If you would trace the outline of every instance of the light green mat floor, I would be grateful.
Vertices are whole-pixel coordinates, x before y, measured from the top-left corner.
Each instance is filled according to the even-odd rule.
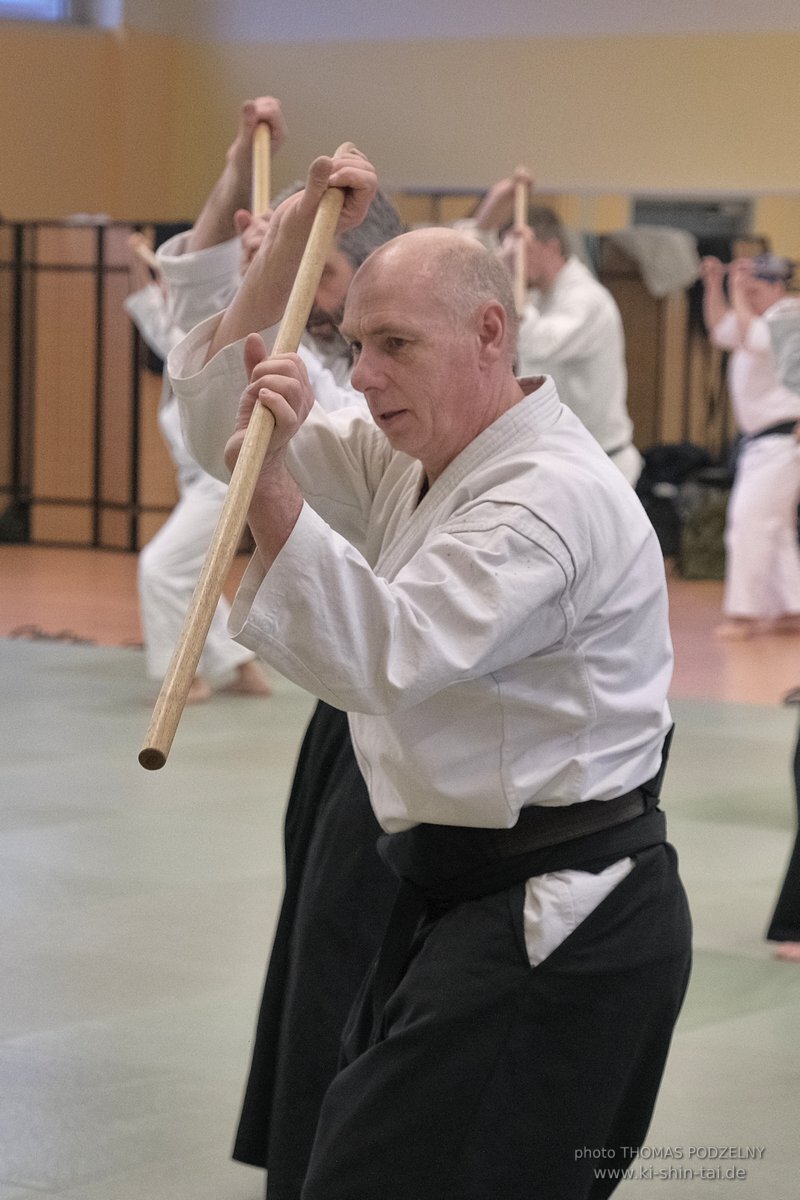
[[[0,721],[0,1200],[262,1200],[263,1175],[229,1160],[254,1021],[281,888],[281,827],[285,797],[312,700],[280,678],[270,701],[225,697],[185,711],[166,767],[147,773],[137,763],[157,689],[145,680],[143,654],[135,650],[4,639],[0,644],[3,696]],[[678,850],[695,923],[695,968],[644,1157],[632,1170],[654,1170],[620,1185],[616,1196],[715,1200],[794,1200],[800,1194],[797,1113],[800,1090],[800,966],[774,962],[762,937],[792,842],[794,816],[789,769],[797,717],[790,709],[681,701],[673,704],[677,730],[665,796],[672,839]],[[713,1169],[746,1175],[700,1178]]]

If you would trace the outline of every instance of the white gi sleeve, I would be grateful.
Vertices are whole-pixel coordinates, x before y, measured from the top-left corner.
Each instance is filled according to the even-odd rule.
[[[169,355],[167,368],[173,390],[179,401],[184,437],[192,455],[208,473],[225,482],[229,481],[230,475],[224,462],[224,447],[234,428],[239,399],[249,380],[244,367],[244,341],[240,340],[225,347],[206,363],[209,346],[223,314],[218,313],[195,326]],[[363,396],[348,384],[340,384],[309,349],[302,344],[297,350],[305,365],[317,404],[326,412],[356,406],[364,408]],[[276,327],[261,333],[268,348],[274,343],[278,331]]]
[[[185,247],[189,235],[188,231],[174,236],[157,248],[156,255],[168,289],[168,302],[173,323],[183,330],[190,330],[200,322],[226,308],[239,287],[241,245],[237,237],[203,250],[188,252]]]
[[[800,393],[800,300],[792,296],[778,302],[765,314],[778,374],[783,384],[795,393]]]
[[[153,282],[126,297],[123,306],[136,327],[140,335],[151,350],[161,358],[166,359],[170,351],[183,337],[183,331],[174,325],[163,293],[157,283]]]
[[[608,337],[608,323],[609,313],[600,296],[589,296],[577,290],[565,294],[556,311],[542,313],[531,298],[526,304],[519,329],[518,350],[521,359],[546,360],[552,365],[588,356],[596,351],[599,339]]]
[[[439,529],[390,581],[377,575],[356,548],[335,533],[306,505],[289,539],[266,575],[256,555],[242,582],[228,623],[231,633],[300,686],[341,709],[378,715],[406,710],[451,686],[498,671],[564,639],[575,619],[568,587],[575,567],[556,533],[519,507],[486,503]]]
[[[710,339],[714,345],[721,349],[728,350],[734,350],[742,346],[742,339],[738,321],[735,313],[730,308],[714,326],[710,333]]]
[[[769,355],[772,350],[769,328],[763,317],[754,317],[750,322],[744,342],[744,347],[753,354],[760,355]]]

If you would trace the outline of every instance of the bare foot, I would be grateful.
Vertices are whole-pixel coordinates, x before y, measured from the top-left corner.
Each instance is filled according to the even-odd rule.
[[[719,640],[744,640],[753,636],[758,630],[758,622],[750,618],[729,618],[714,629],[713,636]]]
[[[784,942],[779,944],[774,953],[774,958],[784,961],[796,962],[800,963],[800,942]]]
[[[185,700],[186,705],[198,704],[206,702],[211,696],[211,689],[208,683],[200,676],[195,676],[191,684]]]
[[[254,659],[242,664],[237,668],[235,680],[223,690],[228,693],[238,694],[251,696],[268,697],[272,695],[272,688],[269,682],[258,663]]]

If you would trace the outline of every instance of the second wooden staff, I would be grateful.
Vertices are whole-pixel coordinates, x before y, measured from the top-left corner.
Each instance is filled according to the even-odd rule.
[[[256,127],[254,134],[252,166],[252,187],[251,210],[254,216],[263,215],[270,205],[271,193],[271,135],[269,123],[261,122]]]
[[[519,173],[515,176],[514,201],[514,229],[517,233],[514,262],[514,297],[518,314],[522,315],[526,303],[528,290],[527,267],[527,251],[525,242],[520,233],[527,225],[527,214],[529,190],[528,178]]]
[[[140,764],[148,770],[159,769],[165,764],[199,661],[213,616],[241,538],[257,480],[274,427],[273,415],[258,403],[252,412],[241,451],[231,478],[228,493],[173,655],[158,698],[145,742],[138,756]],[[277,354],[297,351],[319,283],[327,254],[335,232],[344,199],[343,190],[334,187],[329,189],[320,202],[273,350]]]

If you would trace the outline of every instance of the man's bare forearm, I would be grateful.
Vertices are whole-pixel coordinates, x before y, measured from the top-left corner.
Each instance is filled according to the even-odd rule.
[[[187,237],[186,249],[192,252],[208,249],[238,235],[233,218],[237,210],[250,207],[250,184],[249,175],[244,175],[228,161]]]
[[[284,465],[273,467],[259,479],[248,514],[248,523],[265,569],[269,569],[289,538],[300,515],[303,505],[303,496],[298,486]]]
[[[207,352],[207,361],[224,347],[240,340],[250,333],[262,331],[276,325],[283,316],[306,244],[308,231],[298,224],[290,228],[282,228],[275,237],[268,236],[253,259],[231,303],[224,313],[214,333]]]
[[[703,312],[706,328],[710,333],[714,329],[728,312],[729,308],[722,284],[715,280],[706,281],[703,294]]]

